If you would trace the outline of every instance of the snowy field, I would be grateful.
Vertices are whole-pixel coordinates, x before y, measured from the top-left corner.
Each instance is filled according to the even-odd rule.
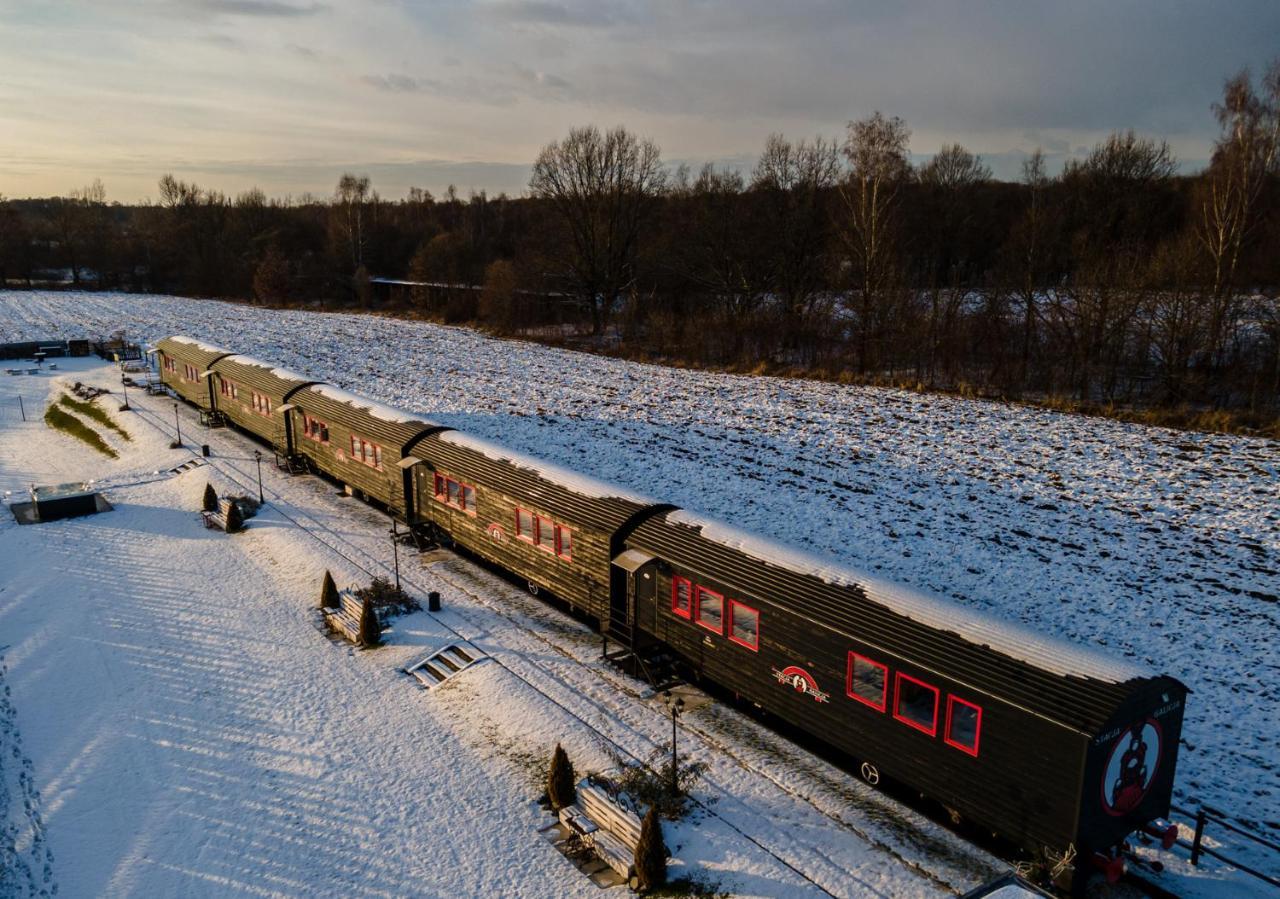
[[[440,621],[421,614],[400,624],[392,649],[354,656],[324,644],[309,618],[319,571],[344,561],[275,515],[284,506],[314,516],[379,559],[387,555],[379,517],[304,479],[273,481],[274,506],[243,539],[215,539],[191,523],[204,475],[140,478],[181,458],[149,424],[117,462],[99,462],[119,509],[108,516],[41,528],[0,527],[0,560],[19,576],[0,583],[0,641],[17,707],[14,718],[43,794],[42,817],[63,894],[183,892],[425,894],[448,892],[433,847],[445,837],[458,881],[510,895],[572,895],[563,858],[528,838],[538,822],[528,764],[563,733],[578,756],[602,766],[618,745],[642,757],[662,743],[662,713],[641,697],[601,713],[620,686],[590,664],[594,639],[467,565],[438,563],[417,573],[423,587],[465,595],[488,615],[456,609],[457,625],[512,661],[480,671],[441,701],[422,702],[394,667],[443,638]],[[805,382],[674,371],[487,338],[465,330],[365,316],[272,312],[227,304],[156,297],[0,292],[0,340],[96,335],[124,326],[134,338],[184,333],[265,358],[476,434],[1083,643],[1097,645],[1182,678],[1191,688],[1178,792],[1259,823],[1278,820],[1276,632],[1280,569],[1280,444],[1182,433],[993,404]],[[743,894],[919,895],[965,889],[997,869],[989,859],[910,813],[883,808],[878,799],[733,715],[708,705],[691,718],[713,769],[705,789],[716,813],[680,835],[692,870]],[[41,407],[51,377],[0,379],[0,489],[59,480],[83,469],[84,455],[39,425],[19,425],[14,393]],[[567,692],[528,661],[566,665],[518,626],[494,618],[495,597],[571,648],[581,688]],[[220,431],[213,442],[243,472],[249,443]],[[480,821],[440,810],[460,790]],[[574,723],[580,719],[611,732],[612,751]],[[545,687],[546,694],[502,682],[516,672]],[[385,700],[391,690],[407,691],[403,706]]]

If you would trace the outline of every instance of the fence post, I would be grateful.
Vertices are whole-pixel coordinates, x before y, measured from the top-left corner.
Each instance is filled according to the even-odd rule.
[[[19,395],[18,400],[20,408],[20,412],[23,422],[26,422],[25,409],[21,395]]]
[[[1195,830],[1191,852],[1190,863],[1194,866],[1198,866],[1201,849],[1203,835],[1206,822],[1206,813],[1203,807],[1198,809],[1196,816]]]

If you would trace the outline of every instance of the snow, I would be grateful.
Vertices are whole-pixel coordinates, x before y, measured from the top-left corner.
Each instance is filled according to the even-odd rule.
[[[231,351],[223,347],[212,345],[193,338],[181,335],[172,335],[170,338],[176,342],[183,343],[193,346],[204,352],[216,354],[221,354],[230,353]],[[163,339],[163,336],[159,336],[150,339],[158,340]]]
[[[541,460],[511,450],[492,442],[458,431],[447,431],[439,435],[440,441],[474,451],[490,459],[508,462],[514,465],[531,471],[543,479],[585,496],[598,499],[621,499],[644,505],[652,505],[657,501],[625,489]]]
[[[243,354],[235,353],[226,360],[239,364],[266,369],[273,376],[288,381],[304,382],[314,380],[287,369],[279,367],[275,363],[265,361]]]
[[[870,599],[913,620],[941,630],[952,632],[977,645],[985,645],[1012,658],[1021,660],[1057,674],[1117,683],[1152,675],[1151,670],[1085,647],[1077,646],[993,616],[965,609],[958,605],[866,574],[836,562],[759,536],[685,510],[667,513],[666,521],[696,529],[707,539],[772,565],[839,586],[862,587]]]
[[[1177,677],[1191,688],[1178,771],[1177,802],[1189,808],[1202,801],[1254,824],[1280,820],[1280,702],[1275,663],[1280,620],[1280,441],[1179,432],[1001,404],[880,389],[678,370],[605,359],[418,322],[150,296],[0,291],[0,340],[105,333],[120,327],[153,340],[181,331],[261,357],[453,427],[838,560],[922,593]],[[307,881],[311,893],[340,893],[363,856],[316,811],[327,796],[345,816],[374,795],[368,814],[387,892],[444,893],[442,873],[413,881],[436,843],[412,822],[439,814],[435,778],[457,787],[457,766],[496,786],[500,799],[481,803],[483,823],[449,833],[500,867],[505,853],[536,874],[512,894],[573,894],[575,882],[555,880],[551,860],[527,861],[524,827],[507,808],[532,796],[520,773],[502,769],[494,736],[511,729],[540,755],[562,737],[576,759],[608,755],[591,736],[485,662],[422,702],[396,700],[404,676],[367,654],[313,661],[305,627],[316,566],[331,567],[341,583],[357,578],[338,555],[301,539],[274,511],[234,543],[168,534],[192,517],[205,476],[144,483],[183,457],[159,438],[99,464],[116,511],[86,519],[23,528],[0,526],[0,638],[26,757],[33,760],[64,896],[94,892],[76,872],[134,865],[155,894],[216,892],[205,876],[247,877],[228,855],[269,845],[282,856],[272,869]],[[840,893],[920,894],[933,887],[859,856],[854,827],[963,890],[996,873],[973,868],[973,850],[866,791],[839,772],[714,704],[685,717],[694,756],[713,764],[715,808]],[[475,621],[467,635],[534,680],[538,663],[558,666],[542,687],[642,757],[669,738],[670,719],[633,696],[607,716],[586,701],[627,691],[561,656],[564,646],[587,667],[599,654],[599,639],[488,575],[450,564],[411,574],[423,588],[443,590],[447,612]],[[0,377],[0,491],[99,477],[83,466],[85,454],[18,420],[13,394],[24,394],[29,416],[47,376]],[[692,871],[723,871],[723,887],[746,895],[804,894],[805,884],[710,818],[677,834]],[[385,520],[309,478],[283,480],[264,467],[269,498],[297,517],[305,510],[390,563]],[[1247,880],[1212,862],[1169,872],[1175,894],[1202,896],[1263,895]],[[264,767],[294,733],[317,766],[272,801]],[[380,688],[349,694],[390,746],[362,736],[360,721],[317,725],[354,679],[373,677]],[[151,745],[139,722],[153,719],[174,748],[158,756],[163,786],[151,783],[134,743]],[[236,837],[228,854],[187,821],[205,813],[189,796],[206,796],[210,821]],[[227,431],[201,431],[219,456],[246,459],[252,446]],[[458,695],[479,674],[485,699],[436,713],[435,698]],[[405,624],[422,635],[405,662],[444,644],[430,623]],[[320,830],[281,831],[295,798]],[[369,754],[365,775],[325,762],[332,740],[344,759]],[[439,760],[404,754],[396,741],[422,733]],[[499,610],[517,609],[549,642],[511,630]],[[222,669],[251,670],[256,680],[223,696]],[[176,774],[192,758],[217,786],[194,787]],[[304,675],[344,685],[332,697],[287,674],[295,664]],[[147,628],[133,640],[98,627],[107,618]],[[288,887],[257,880],[221,892],[289,892]],[[399,806],[375,799],[384,775],[394,783]],[[430,736],[440,726],[459,738],[442,749]],[[255,643],[219,647],[228,634],[255,635]],[[471,867],[456,883],[493,885]],[[797,806],[778,782],[822,807]],[[230,605],[221,612],[198,600],[212,593]],[[185,730],[171,725],[170,709],[186,713]],[[216,680],[198,689],[207,663]]]
[[[403,424],[430,424],[421,415],[403,411],[349,392],[345,390],[324,383],[311,385],[308,389],[336,401],[349,404],[375,417],[388,422]]]

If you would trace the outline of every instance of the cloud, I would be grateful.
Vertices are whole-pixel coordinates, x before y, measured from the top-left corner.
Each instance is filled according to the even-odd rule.
[[[270,18],[294,18],[312,16],[329,10],[329,5],[322,3],[314,2],[298,5],[280,0],[187,0],[186,6],[214,14]]]
[[[621,6],[600,0],[572,5],[548,0],[501,0],[485,7],[485,11],[496,20],[520,26],[572,27],[577,28],[602,28],[633,20]]]
[[[439,82],[429,79],[422,79],[398,73],[392,73],[385,75],[365,75],[360,78],[361,82],[379,91],[389,93],[414,93],[437,92],[444,86]]]

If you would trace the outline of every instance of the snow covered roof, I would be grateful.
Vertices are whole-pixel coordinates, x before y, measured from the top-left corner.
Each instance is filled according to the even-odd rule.
[[[586,497],[601,499],[622,499],[642,505],[655,505],[656,501],[616,485],[605,482],[517,452],[486,440],[457,431],[451,430],[440,433],[436,439],[447,443],[474,451],[491,459],[506,462],[531,471],[543,479]]]
[[[424,416],[391,407],[327,384],[313,384],[308,389],[334,401],[350,404],[354,407],[365,411],[374,417],[388,422],[400,424],[414,424],[429,423]]]
[[[830,559],[823,558],[688,511],[680,510],[667,513],[666,521],[698,529],[701,537],[769,564],[837,586],[861,588],[871,600],[899,614],[930,627],[954,633],[966,640],[1056,674],[1116,683],[1152,676],[1153,672],[1100,651],[1047,636],[1021,624],[1002,620],[958,604],[871,576]]]
[[[263,368],[272,376],[283,380],[301,382],[312,382],[316,380],[291,370],[279,367],[272,363],[267,362],[251,356],[237,353],[225,360],[233,363]]]
[[[175,342],[189,344],[205,352],[215,354],[229,354],[232,352],[224,348],[211,345],[187,336],[177,335],[169,338]]]

